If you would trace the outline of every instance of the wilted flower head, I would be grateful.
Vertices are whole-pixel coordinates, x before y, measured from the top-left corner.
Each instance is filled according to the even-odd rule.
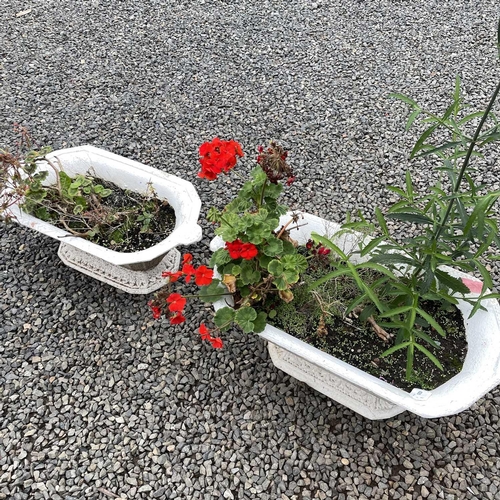
[[[267,149],[259,150],[259,156],[257,160],[263,170],[271,183],[275,184],[280,180],[287,178],[293,178],[293,170],[286,162],[288,154],[283,147],[272,141]]]

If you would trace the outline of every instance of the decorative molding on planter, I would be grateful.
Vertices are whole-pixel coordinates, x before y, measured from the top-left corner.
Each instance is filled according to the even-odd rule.
[[[176,249],[170,250],[163,258],[158,265],[146,271],[134,271],[121,266],[115,266],[104,260],[89,254],[77,248],[67,244],[61,243],[58,250],[58,255],[64,264],[85,274],[126,292],[132,294],[146,294],[154,292],[165,285],[165,280],[162,276],[162,271],[175,271],[179,268],[181,253]]]
[[[60,248],[58,253],[64,263],[86,274],[130,293],[149,293],[161,287],[165,283],[161,278],[161,271],[166,270],[176,271],[179,265],[178,251],[169,253],[179,245],[189,245],[201,240],[202,229],[197,223],[201,205],[201,201],[193,185],[188,181],[137,162],[89,145],[51,152],[47,157],[55,163],[60,162],[64,171],[70,176],[89,173],[95,177],[109,181],[120,187],[134,192],[143,193],[152,186],[158,198],[168,200],[175,212],[176,222],[174,230],[161,242],[149,248],[135,252],[118,252],[101,246],[80,237],[73,236],[68,232],[23,212],[16,204],[11,209],[11,214],[17,222],[29,228],[36,230],[61,242]],[[40,170],[48,170],[47,184],[55,183],[55,174],[51,168],[40,162]]]
[[[484,395],[500,383],[500,306],[496,300],[491,299],[483,301],[484,310],[479,310],[473,317],[468,318],[473,306],[460,299],[458,308],[464,313],[468,350],[461,372],[448,381],[432,391],[416,389],[409,393],[350,365],[270,325],[259,335],[269,342],[268,347],[272,361],[279,368],[334,400],[339,402],[369,419],[383,419],[392,417],[407,410],[425,418],[435,418],[456,414],[468,408]],[[291,237],[303,245],[313,232],[333,237],[340,226],[304,212],[303,226],[291,232]],[[355,237],[347,237],[333,238],[335,243],[348,252],[357,241]],[[469,275],[444,266],[444,270],[456,277],[475,280]],[[210,247],[213,252],[225,244],[219,237],[213,239]],[[219,301],[213,305],[217,309],[226,305],[225,301]],[[279,223],[284,224],[289,220],[289,216],[283,216]],[[469,297],[478,296],[472,292]]]
[[[401,413],[404,409],[384,399],[380,398],[343,378],[309,361],[305,358],[297,355],[269,341],[268,351],[275,366],[338,402],[372,419],[388,418]]]

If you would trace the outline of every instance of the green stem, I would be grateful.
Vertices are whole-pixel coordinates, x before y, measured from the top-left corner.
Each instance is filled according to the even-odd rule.
[[[263,204],[264,197],[266,186],[267,188],[267,179],[266,179],[263,184],[262,189],[260,196],[260,199],[258,204],[260,208]]]
[[[473,138],[470,144],[465,158],[454,187],[453,188],[452,195],[457,194],[459,191],[461,183],[467,169],[472,154],[483,126],[486,120],[487,119],[497,97],[500,92],[500,81],[495,90],[479,124],[476,130]],[[456,199],[452,198],[449,203],[446,211],[440,224],[432,238],[433,241],[437,241],[443,230],[446,224]]]

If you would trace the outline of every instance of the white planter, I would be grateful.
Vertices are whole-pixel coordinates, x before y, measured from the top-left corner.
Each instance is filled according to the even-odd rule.
[[[468,346],[468,351],[461,372],[433,391],[414,389],[409,393],[393,386],[303,342],[268,324],[260,336],[268,341],[269,353],[275,366],[343,405],[370,419],[386,419],[407,410],[425,418],[433,418],[456,414],[468,408],[484,395],[500,383],[500,306],[496,300],[484,300],[483,305],[487,311],[480,310],[471,318],[467,318],[472,308],[466,301],[459,301],[459,308],[464,315]],[[303,244],[309,239],[311,232],[333,236],[340,226],[309,214],[303,214],[306,225],[292,232],[290,236]],[[346,250],[352,247],[353,241],[342,239],[334,241]],[[221,239],[215,237],[210,247],[214,251],[224,245]],[[447,267],[442,268],[457,277],[472,277]],[[217,309],[226,305],[223,300],[213,305]],[[280,223],[289,219],[285,215]]]
[[[147,249],[135,252],[118,252],[101,246],[82,238],[73,236],[68,232],[23,212],[16,204],[11,208],[12,215],[16,221],[25,226],[36,230],[61,242],[58,254],[65,264],[93,277],[130,293],[149,293],[165,285],[160,273],[165,270],[177,270],[179,266],[180,254],[175,248],[180,245],[188,245],[201,240],[202,230],[197,224],[201,203],[199,196],[191,183],[182,179],[137,162],[92,146],[83,146],[51,152],[47,157],[54,163],[58,158],[65,172],[72,177],[78,174],[90,174],[95,177],[110,181],[121,188],[140,193],[145,193],[150,182],[160,200],[166,198],[175,211],[176,221],[174,230],[161,242]],[[50,173],[45,183],[50,184],[55,183],[55,174],[51,168],[40,163],[40,170],[46,170]]]

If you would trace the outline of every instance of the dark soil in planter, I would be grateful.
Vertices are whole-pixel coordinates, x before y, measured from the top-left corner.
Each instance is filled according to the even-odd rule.
[[[174,210],[167,201],[154,197],[154,193],[149,196],[125,190],[110,182],[95,178],[94,183],[112,191],[110,195],[100,199],[101,207],[95,210],[87,217],[86,213],[80,214],[86,217],[86,222],[80,221],[72,214],[70,221],[66,221],[66,227],[59,219],[49,221],[59,228],[67,230],[67,226],[79,233],[83,233],[83,237],[106,248],[121,252],[133,252],[143,250],[158,244],[168,236],[174,229],[176,220]],[[106,213],[112,211],[118,214],[117,219],[107,224],[100,224],[106,217]],[[94,234],[86,235],[88,225],[99,223],[100,229]]]
[[[147,231],[141,232],[141,223],[136,223],[127,228],[124,233],[123,242],[114,244],[101,237],[94,242],[111,249],[122,252],[133,252],[149,248],[159,243],[163,240],[174,230],[176,221],[175,212],[167,200],[161,200],[157,198],[149,198],[138,193],[126,191],[107,181],[97,180],[105,187],[112,190],[112,194],[102,200],[103,205],[121,209],[138,207],[140,213],[140,208],[149,201],[153,203],[155,207],[155,212]]]
[[[429,390],[436,388],[460,372],[467,350],[467,344],[463,319],[460,311],[453,305],[450,310],[445,310],[441,303],[428,301],[421,304],[422,308],[440,324],[448,335],[444,338],[432,330],[430,326],[422,327],[423,331],[440,343],[441,349],[436,349],[426,343],[422,344],[437,357],[443,366],[444,371],[439,370],[433,362],[422,353],[416,350],[414,363],[415,375],[414,380],[409,381],[405,379],[406,361],[406,350],[402,349],[384,358],[379,356],[394,344],[393,340],[386,342],[379,338],[368,323],[362,323],[355,318],[344,318],[337,316],[322,317],[320,310],[315,311],[307,300],[304,302],[301,293],[305,293],[305,285],[294,289],[295,300],[288,304],[280,303],[277,309],[277,317],[268,320],[271,324],[327,353],[395,386],[407,391],[417,388]],[[350,297],[344,295],[345,303],[349,302]],[[388,333],[398,334],[389,330]]]

